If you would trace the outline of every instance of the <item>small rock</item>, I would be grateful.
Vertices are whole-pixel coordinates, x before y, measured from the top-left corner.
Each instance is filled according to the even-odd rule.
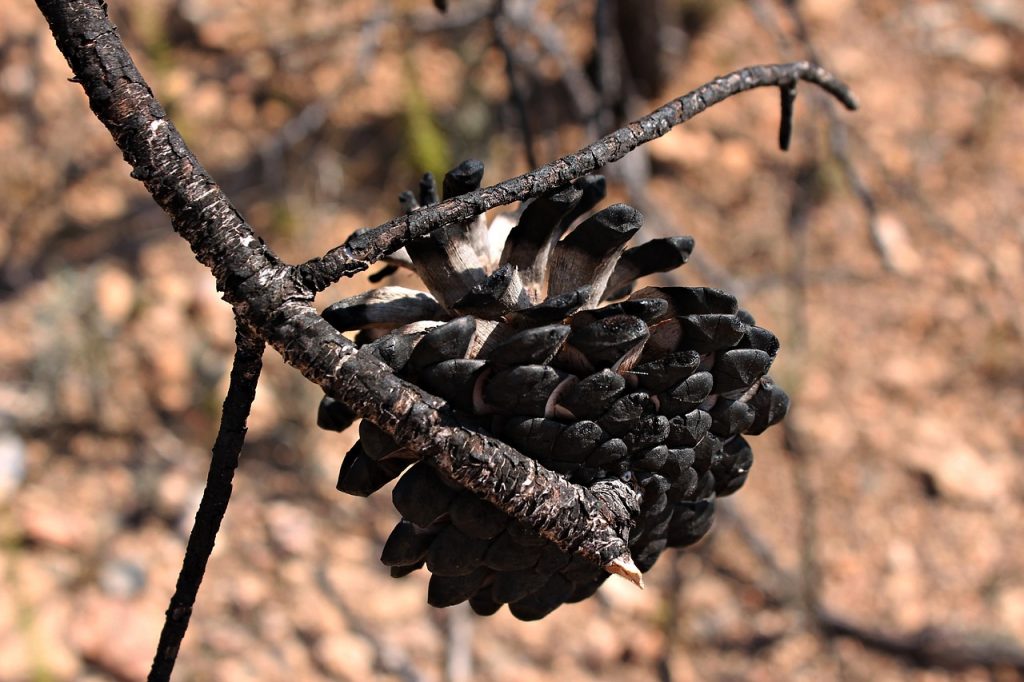
[[[986,506],[997,504],[1009,497],[1011,485],[1015,478],[1011,461],[997,456],[983,454],[970,445],[953,437],[946,442],[926,442],[908,452],[908,459],[914,466],[930,475],[940,495]]]
[[[283,502],[269,504],[266,511],[266,522],[271,539],[286,552],[293,555],[301,556],[310,554],[316,549],[318,533],[316,521],[309,511],[295,505]]]
[[[147,577],[145,569],[136,563],[126,559],[114,559],[104,563],[99,570],[98,579],[99,586],[106,594],[123,599],[129,599],[140,593],[146,585]]]
[[[22,438],[12,431],[0,431],[0,503],[7,501],[24,481],[26,472],[26,446]]]
[[[1001,590],[997,600],[997,608],[1002,620],[1010,629],[1017,638],[1024,639],[1024,584]]]
[[[922,260],[910,238],[904,223],[891,214],[883,213],[878,216],[874,226],[876,235],[881,243],[882,248],[893,268],[901,274],[908,275],[918,272],[921,266]]]
[[[313,654],[319,663],[338,679],[374,679],[375,650],[365,639],[348,632],[339,632],[319,638],[314,647]]]
[[[76,610],[69,629],[72,644],[84,659],[93,661],[113,675],[123,679],[145,679],[152,658],[154,643],[158,641],[162,618],[156,617],[143,606],[136,602],[125,602],[103,596],[98,591],[85,594]]]
[[[94,285],[95,297],[95,305],[100,316],[110,327],[120,327],[132,312],[135,302],[135,282],[124,270],[118,267],[112,266],[106,268],[97,275]]]
[[[1017,0],[977,0],[974,4],[977,10],[987,18],[996,23],[1009,26],[1024,32],[1024,4]]]

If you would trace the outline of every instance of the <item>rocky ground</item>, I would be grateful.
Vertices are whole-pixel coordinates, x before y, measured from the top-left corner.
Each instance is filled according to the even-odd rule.
[[[631,116],[738,66],[814,55],[853,86],[863,105],[856,115],[835,110],[810,88],[801,89],[792,151],[776,149],[777,95],[752,92],[715,108],[610,172],[611,199],[632,201],[648,215],[645,235],[693,234],[699,249],[679,281],[729,288],[784,344],[773,373],[795,404],[787,423],[754,440],[755,467],[744,489],[724,502],[712,535],[692,551],[667,553],[647,576],[647,591],[610,579],[596,597],[533,623],[427,607],[425,575],[392,580],[377,558],[397,515],[386,491],[362,500],[335,491],[338,465],[355,435],[324,433],[313,426],[319,393],[269,351],[230,508],[179,661],[178,680],[364,679],[401,680],[1008,680],[1024,678],[1024,227],[1024,7],[1012,0],[888,2],[804,0],[796,17],[781,3],[753,0],[694,10],[694,3],[667,3],[690,19],[686,30],[665,24],[667,79],[658,97],[627,103]],[[203,483],[232,351],[232,319],[205,272],[145,194],[94,119],[34,6],[0,4],[0,541],[0,680],[125,680],[145,677]],[[163,0],[150,3],[111,3],[111,12],[151,84],[192,147],[274,249],[292,262],[320,254],[358,227],[379,223],[397,212],[396,195],[423,172],[472,156],[488,161],[487,183],[528,168],[501,52],[477,2],[454,0],[447,20],[425,2],[234,3]],[[543,161],[589,141],[571,85],[593,47],[589,3],[541,2],[535,17],[554,43],[507,25],[520,49],[537,156]],[[324,305],[367,286],[365,278],[337,285],[319,299]]]

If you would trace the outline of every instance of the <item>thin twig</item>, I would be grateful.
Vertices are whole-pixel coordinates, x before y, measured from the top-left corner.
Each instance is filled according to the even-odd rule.
[[[851,638],[876,651],[903,660],[920,667],[937,667],[949,670],[959,670],[978,667],[1024,674],[1024,647],[1009,637],[974,631],[957,632],[928,626],[909,633],[886,632],[859,624],[827,611],[819,609],[814,616],[818,626],[827,636]]]
[[[188,542],[177,584],[166,613],[166,617],[148,679],[152,682],[169,680],[184,636],[188,627],[193,606],[231,496],[233,475],[238,463],[240,451],[244,442],[247,421],[262,367],[263,341],[251,335],[239,325],[236,332],[236,349],[219,429],[213,448],[207,481]]]
[[[956,630],[929,625],[911,632],[899,632],[860,623],[831,610],[816,599],[810,611],[805,611],[805,626],[814,627],[818,635],[827,639],[846,638],[856,641],[869,649],[915,666],[959,670],[974,667],[982,667],[992,670],[1012,670],[1019,674],[1024,673],[1024,645],[1001,633],[975,630]],[[740,538],[760,561],[761,566],[766,569],[771,586],[756,582],[716,562],[713,567],[719,575],[740,584],[743,588],[756,587],[772,604],[805,609],[798,577],[782,568],[765,542],[758,537],[738,507],[719,509],[719,517],[733,525]]]
[[[299,266],[299,274],[304,285],[315,291],[320,291],[342,278],[362,271],[382,256],[395,250],[411,238],[424,235],[437,228],[479,215],[493,208],[528,199],[566,185],[574,180],[622,158],[640,145],[658,138],[712,106],[742,92],[764,86],[789,87],[800,79],[820,86],[852,110],[858,105],[849,88],[827,71],[807,61],[793,63],[748,67],[715,79],[583,148],[527,173],[396,218],[377,227],[360,232],[320,258],[311,260]]]
[[[838,161],[848,185],[861,204],[867,216],[867,224],[870,240],[884,268],[889,271],[896,270],[890,251],[881,233],[879,208],[872,191],[864,181],[849,152],[846,126],[839,116],[830,102],[824,100],[822,104],[828,123],[830,149],[834,158]],[[806,22],[796,0],[783,0],[783,4],[795,27],[796,37],[808,59],[816,63],[821,63],[820,54],[810,37]],[[765,7],[759,7],[755,1],[753,5],[755,16],[763,22],[784,50],[789,48],[789,42],[777,25],[768,25],[770,19]],[[784,99],[783,106],[787,106]]]
[[[445,650],[444,678],[445,682],[470,682],[473,678],[473,622],[474,616],[467,603],[461,603],[445,610],[444,632]]]
[[[527,41],[519,41],[519,44],[512,44],[513,52],[519,55],[524,68],[531,68],[534,80],[542,78],[537,68],[544,55],[549,56],[558,64],[559,77],[572,104],[577,119],[590,128],[595,123],[601,107],[600,96],[585,72],[575,61],[565,48],[566,41],[558,28],[536,12],[524,11],[520,4],[510,8],[506,7],[505,17],[518,30],[533,38],[542,54],[523,54],[522,49]]]
[[[534,134],[528,112],[526,96],[517,76],[517,65],[515,55],[505,34],[507,29],[504,25],[505,2],[499,0],[491,21],[495,44],[501,52],[505,61],[506,76],[513,105],[519,118],[527,164],[533,167],[538,165],[535,150]]]

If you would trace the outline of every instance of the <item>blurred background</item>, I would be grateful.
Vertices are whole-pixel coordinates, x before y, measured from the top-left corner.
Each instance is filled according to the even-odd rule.
[[[192,148],[271,247],[293,263],[321,254],[357,229],[398,214],[397,193],[467,157],[485,160],[488,185],[573,149],[713,77],[744,65],[814,57],[852,85],[863,106],[856,114],[838,110],[810,85],[801,87],[791,152],[777,150],[778,93],[766,90],[735,97],[608,169],[610,201],[630,201],[647,215],[643,236],[694,235],[698,249],[676,282],[729,288],[784,344],[773,373],[795,404],[787,422],[754,440],[755,466],[743,490],[722,502],[713,532],[695,549],[664,554],[641,590],[611,579],[596,597],[533,623],[426,607],[426,575],[392,580],[377,557],[396,518],[387,490],[361,500],[334,491],[338,467],[355,434],[321,433],[314,424],[319,392],[269,350],[232,501],[180,656],[177,680],[1012,680],[1024,677],[1024,126],[1024,5],[1018,0],[721,0],[453,0],[442,15],[426,0],[153,0],[110,3],[111,14],[142,71]],[[233,334],[231,312],[97,123],[34,5],[0,3],[0,644],[0,680],[133,680],[147,672],[202,486],[227,380]],[[321,306],[367,287],[366,277],[335,285],[317,300]]]

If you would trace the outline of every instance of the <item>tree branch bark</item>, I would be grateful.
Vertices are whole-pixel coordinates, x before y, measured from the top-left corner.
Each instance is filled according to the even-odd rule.
[[[816,83],[852,109],[857,105],[848,89],[828,72],[807,62],[752,67],[718,78],[591,145],[526,174],[404,216],[353,237],[324,256],[297,267],[282,262],[260,239],[188,148],[134,64],[106,14],[103,0],[37,0],[59,47],[88,96],[91,109],[110,132],[133,172],[169,216],[176,232],[188,242],[198,260],[210,269],[225,300],[232,304],[247,334],[274,347],[286,361],[360,416],[371,420],[406,448],[418,452],[445,475],[532,528],[567,552],[578,554],[610,570],[630,559],[626,540],[632,520],[621,501],[625,491],[595,491],[572,484],[496,439],[462,427],[443,401],[394,376],[386,366],[356,347],[326,323],[311,305],[316,293],[332,282],[362,270],[383,255],[439,227],[560,187],[615,160],[732,95],[763,85],[791,88],[798,79]]]
[[[170,217],[175,231],[189,243],[197,259],[210,269],[225,300],[232,304],[250,333],[274,347],[287,362],[362,417],[370,419],[406,447],[421,454],[445,475],[529,526],[567,552],[577,553],[604,567],[629,554],[623,531],[632,521],[617,515],[617,509],[584,488],[574,485],[501,442],[461,427],[443,401],[394,376],[388,367],[366,353],[358,353],[354,345],[326,323],[311,305],[316,292],[306,285],[297,268],[283,263],[259,238],[190,151],[141,76],[107,16],[102,0],[38,0],[37,4],[49,23],[58,45],[84,89],[94,114],[108,128],[133,172]],[[359,262],[361,270],[387,248],[368,246],[371,256]],[[406,231],[403,238],[423,233]]]
[[[772,86],[782,88],[783,98],[780,144],[785,148],[788,144],[796,82],[802,80],[817,84],[852,111],[859,105],[848,87],[826,70],[807,61],[748,67],[717,78],[666,104],[649,114],[607,135],[598,141],[529,172],[396,218],[372,229],[360,232],[320,258],[311,260],[299,266],[300,278],[309,288],[319,291],[342,278],[363,270],[382,256],[398,248],[411,238],[421,236],[437,228],[476,216],[494,208],[535,197],[569,183],[622,158],[639,146],[662,136],[674,127],[686,122],[710,107],[734,95],[759,87]]]

